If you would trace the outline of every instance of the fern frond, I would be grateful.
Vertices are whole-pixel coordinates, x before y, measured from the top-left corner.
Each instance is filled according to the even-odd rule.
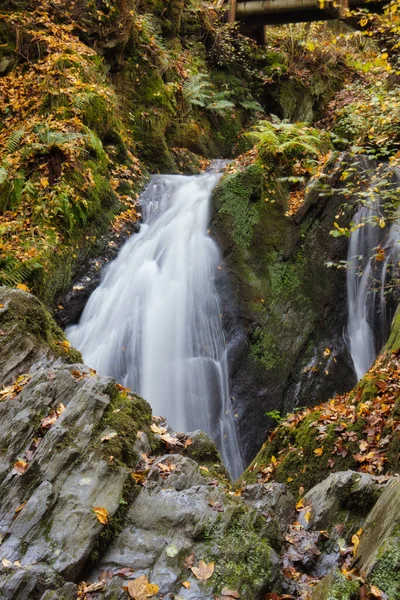
[[[7,142],[5,150],[7,154],[11,154],[15,152],[18,148],[22,139],[25,134],[25,130],[23,129],[18,129],[20,130],[16,130],[11,133]]]
[[[185,100],[190,104],[197,105],[201,107],[205,107],[211,98],[212,85],[208,78],[207,74],[203,73],[199,73],[192,76],[183,83],[182,90],[182,94]]]

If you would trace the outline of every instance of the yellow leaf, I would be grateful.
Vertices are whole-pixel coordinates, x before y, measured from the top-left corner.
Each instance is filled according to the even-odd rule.
[[[357,549],[360,542],[360,539],[358,535],[356,534],[355,533],[352,537],[353,551],[354,555],[357,551]]]
[[[382,229],[385,228],[385,220],[382,218],[380,218],[379,221],[379,225]]]
[[[132,581],[130,581],[125,589],[127,590],[130,597],[135,600],[145,600],[154,596],[159,591],[159,586],[155,584],[150,584],[147,577],[144,575]]]
[[[96,516],[99,522],[104,525],[108,524],[108,511],[104,508],[100,507],[96,507],[92,509]]]
[[[29,292],[30,291],[28,287],[24,284],[19,283],[19,284],[16,285],[16,289],[19,289],[25,292]]]
[[[186,588],[186,589],[190,589],[191,584],[189,583],[191,582],[185,581],[183,583],[182,581],[182,586]]]
[[[293,481],[293,478],[292,477],[288,477],[287,480],[288,484],[289,483]]]
[[[191,567],[191,571],[192,571],[196,578],[202,581],[207,580],[212,577],[212,576],[214,572],[214,566],[215,568],[214,562],[207,564],[202,560],[200,560],[199,563],[198,567]]]
[[[305,519],[307,523],[310,521],[311,517],[311,513],[309,510],[304,516]]]
[[[376,598],[383,598],[383,593],[379,588],[374,585],[371,585],[370,591],[373,597],[374,596]]]
[[[314,450],[314,454],[318,456],[321,456],[323,454],[324,450],[324,446],[317,448]]]
[[[302,510],[300,509],[304,508],[304,503],[303,499],[301,499],[297,502],[296,506],[296,510]]]

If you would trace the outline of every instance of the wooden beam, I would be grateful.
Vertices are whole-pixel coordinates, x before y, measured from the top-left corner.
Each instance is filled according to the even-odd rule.
[[[230,6],[228,16],[228,21],[229,23],[233,23],[236,19],[237,4],[237,0],[230,0]]]

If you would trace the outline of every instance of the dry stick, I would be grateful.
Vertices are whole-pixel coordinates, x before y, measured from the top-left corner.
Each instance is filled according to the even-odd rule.
[[[230,5],[230,7],[228,17],[228,21],[229,23],[233,23],[236,19],[237,0],[231,0]]]
[[[340,0],[340,15],[339,13],[340,19],[346,18],[345,17],[347,14],[349,7],[349,0]]]

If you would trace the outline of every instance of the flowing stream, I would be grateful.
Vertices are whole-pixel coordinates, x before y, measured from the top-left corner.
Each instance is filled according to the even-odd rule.
[[[377,225],[376,219],[380,211],[379,196],[368,205],[360,206],[353,221],[355,225],[365,224],[355,229],[351,234],[348,252],[347,287],[348,303],[348,326],[349,346],[356,373],[359,379],[366,373],[389,336],[391,320],[393,316],[393,298],[397,295],[395,289],[399,276],[400,244],[400,218],[383,230]],[[398,188],[400,179],[399,173],[394,173],[394,186]]]
[[[177,431],[205,430],[214,439],[233,478],[237,478],[244,469],[229,392],[226,346],[221,321],[221,308],[215,285],[215,278],[221,258],[218,246],[207,234],[211,193],[220,176],[214,172],[197,176],[163,175],[153,177],[142,197],[143,224],[139,233],[126,242],[116,259],[106,268],[100,285],[90,297],[78,325],[68,328],[67,334],[72,344],[82,352],[85,362],[101,374],[111,376],[149,401],[155,414],[163,415]]]

